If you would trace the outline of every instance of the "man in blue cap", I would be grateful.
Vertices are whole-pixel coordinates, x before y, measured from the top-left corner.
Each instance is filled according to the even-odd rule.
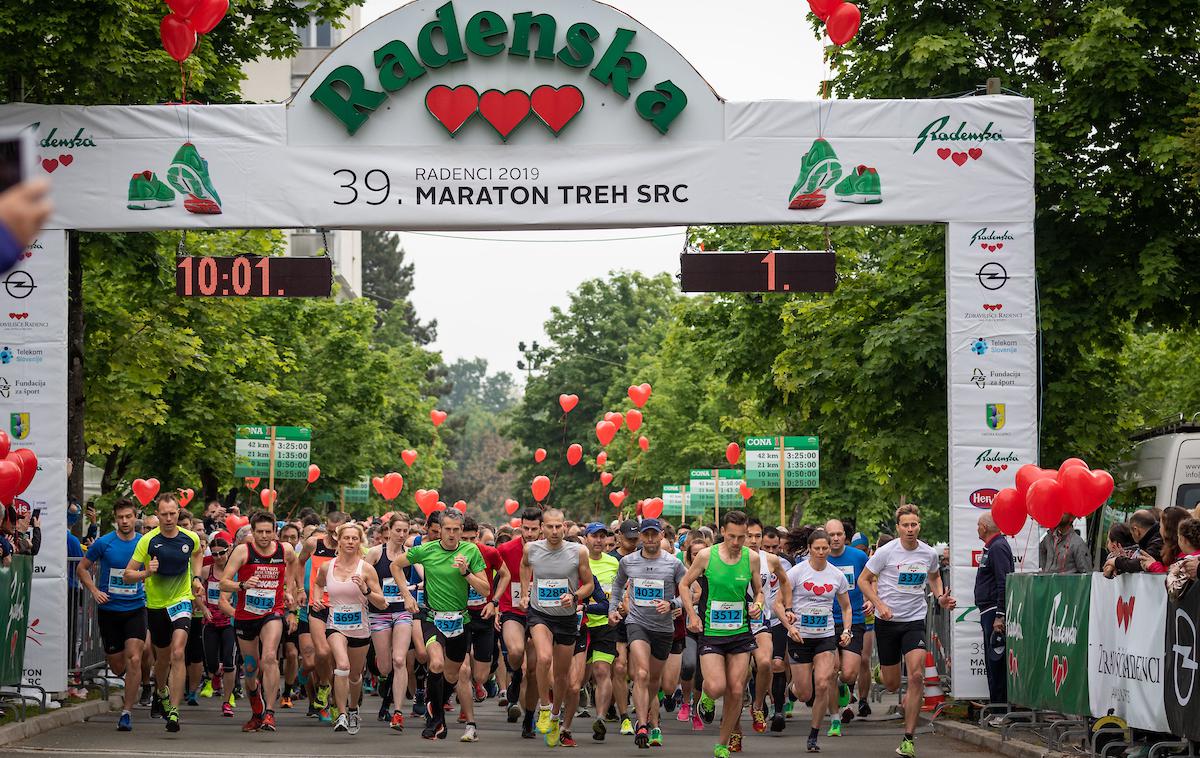
[[[682,563],[672,554],[662,550],[662,523],[656,518],[647,518],[640,522],[641,549],[621,559],[610,604],[610,619],[615,625],[622,616],[619,608],[628,582],[629,594],[625,601],[627,638],[630,657],[630,670],[634,675],[634,703],[640,722],[635,730],[635,743],[640,748],[663,745],[659,720],[659,703],[655,694],[659,688],[663,667],[670,654],[674,633],[674,611],[683,607],[677,595],[677,586],[686,573]]]

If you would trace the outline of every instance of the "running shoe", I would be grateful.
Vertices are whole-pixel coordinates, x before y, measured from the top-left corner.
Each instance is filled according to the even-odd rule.
[[[550,728],[545,734],[545,744],[552,748],[558,746],[560,739],[560,735],[561,723],[559,718],[552,718]]]
[[[318,710],[318,718],[319,722],[327,724],[332,722],[333,718],[329,708],[322,708]]]
[[[306,718],[319,718],[319,710],[316,705],[315,701],[310,700],[307,707],[306,714],[305,713]]]
[[[202,199],[214,201],[219,208],[221,200],[212,183],[208,168],[208,162],[200,156],[195,146],[189,142],[183,144],[177,151],[167,171],[167,181],[180,193]]]
[[[753,722],[752,727],[755,732],[760,733],[765,733],[767,727],[766,722],[766,717],[765,712],[761,709],[752,709],[752,716]]]
[[[548,733],[551,728],[551,723],[552,719],[551,714],[550,707],[538,705],[538,713],[536,721],[536,730],[543,735]]]
[[[895,751],[895,753],[903,758],[915,758],[916,754],[914,742],[910,739],[906,738],[902,738],[901,742]]]
[[[662,707],[668,712],[674,712],[677,704],[677,692],[673,692],[669,695],[664,696],[661,700]]]
[[[221,708],[223,717],[232,718],[234,715],[234,710],[232,706],[227,702],[223,703]]]
[[[446,727],[443,719],[437,719],[427,718],[425,728],[422,730],[421,737],[425,739],[432,740],[438,739],[444,735]]]
[[[702,731],[704,728],[704,723],[699,714],[697,710],[693,711],[691,719],[692,727],[693,731]]]
[[[319,711],[327,708],[329,704],[330,687],[327,685],[323,685],[317,688],[315,703]]]
[[[849,705],[850,693],[849,687],[844,683],[839,683],[838,696],[838,708],[844,708]],[[859,169],[865,168],[860,165]]]
[[[423,690],[418,689],[415,693],[412,708],[412,716],[424,716],[427,712],[427,704],[425,700],[425,694]]]
[[[882,202],[881,185],[876,168],[859,165],[855,170],[847,174],[834,188],[834,193],[838,201],[862,204],[878,204]]]
[[[200,696],[207,698],[212,697],[213,693],[213,683],[211,679],[205,681],[204,685],[200,691]]]
[[[806,749],[808,753],[820,753],[820,748],[818,744],[818,740],[816,736],[810,736],[807,740],[807,745]]]
[[[230,693],[227,699],[227,703],[229,704],[231,708],[236,708],[236,696],[234,693]]]
[[[770,730],[775,733],[778,733],[784,731],[786,724],[786,718],[782,712],[776,711],[773,715],[770,724]]]
[[[799,175],[790,193],[789,209],[795,210],[820,208],[825,202],[826,198],[824,191],[838,182],[842,173],[841,166],[833,149],[825,139],[817,138],[803,158]]]
[[[536,731],[530,723],[529,725],[522,725],[521,737],[524,739],[533,739],[536,735]]]
[[[508,705],[507,709],[506,718],[508,723],[516,723],[521,716],[521,709],[519,703],[513,702]]]
[[[649,736],[649,746],[654,747],[661,747],[663,743],[662,733],[660,727],[654,727],[650,729]]]
[[[398,709],[392,712],[389,726],[390,728],[399,732],[403,732],[404,728],[404,718],[402,712]]]
[[[842,725],[840,719],[833,719],[827,732],[827,737],[841,737],[842,733],[841,729]]]
[[[637,727],[634,738],[635,745],[640,749],[647,749],[649,746],[649,731],[647,726],[643,724],[639,724]]]
[[[180,717],[177,709],[171,706],[171,710],[166,715],[166,731],[175,733],[180,731]]]
[[[280,707],[284,709],[289,709],[293,708],[293,699],[290,697],[281,697]]]
[[[485,694],[489,697],[496,697],[500,692],[498,683],[493,675],[483,686]]]
[[[676,717],[678,721],[685,723],[691,720],[691,706],[690,702],[683,702]]]
[[[465,710],[460,710],[457,719],[457,723],[464,724],[468,722],[467,713],[466,715]]]
[[[356,708],[352,710],[348,710],[346,718],[347,718],[347,729],[350,735],[354,735],[358,734],[360,730],[360,719],[359,712]]]
[[[841,719],[843,723],[848,723],[854,720],[856,716],[853,707],[848,705],[842,710]]]
[[[127,208],[134,210],[148,210],[169,207],[174,205],[176,194],[167,184],[158,179],[153,172],[146,170],[132,175],[127,194]]]
[[[222,213],[221,206],[214,201],[207,198],[198,198],[189,194],[184,200],[184,208],[189,212],[202,215],[216,215]]]
[[[620,733],[623,735],[634,735],[634,728],[632,722],[628,717],[624,717],[621,722]]]
[[[730,758],[730,751],[727,746],[718,744],[714,746],[713,754],[714,758]]]
[[[185,703],[189,706],[199,706],[198,697],[198,693],[195,691],[190,691],[185,694]]]
[[[466,725],[464,732],[460,738],[460,742],[477,742],[478,738],[477,729],[475,724],[469,721]]]
[[[138,703],[141,706],[151,706],[154,692],[152,685],[146,684],[142,685]]]
[[[562,747],[576,747],[576,743],[570,731],[564,730],[560,733],[559,745]]]
[[[794,706],[794,702],[788,700],[784,705],[784,711],[785,717],[789,719],[793,717]]]
[[[740,731],[735,731],[730,735],[729,746],[730,751],[734,753],[740,753],[742,750],[742,744],[743,736]]]
[[[865,718],[871,715],[871,709],[869,703],[866,699],[860,699],[858,705],[858,718]]]
[[[382,700],[380,708],[377,714],[377,720],[381,722],[386,722],[390,719],[391,711],[390,704],[386,700]]]
[[[266,711],[263,715],[261,721],[261,728],[263,731],[274,732],[276,731],[276,721],[275,714],[271,711]]]
[[[252,714],[251,717],[242,727],[242,732],[257,732],[262,727],[263,721],[262,717],[258,715]]]
[[[699,700],[697,708],[698,713],[705,723],[711,723],[715,713],[715,701],[704,692]]]
[[[333,731],[338,732],[347,732],[349,728],[347,715],[343,713],[338,716],[333,725]]]
[[[117,723],[117,731],[127,732],[132,731],[132,721],[131,714],[127,712],[123,712],[120,716]]]
[[[486,698],[487,694],[482,685],[476,683],[474,686],[474,701],[477,703],[483,702]]]
[[[616,723],[618,720],[618,713],[615,704],[610,704],[610,705],[604,716],[605,720],[610,723]]]
[[[154,691],[151,707],[151,717],[165,717],[167,712],[169,699],[169,690],[162,689]]]
[[[606,736],[607,728],[602,718],[598,718],[593,721],[592,727],[593,731],[593,740],[599,742],[604,741]]]

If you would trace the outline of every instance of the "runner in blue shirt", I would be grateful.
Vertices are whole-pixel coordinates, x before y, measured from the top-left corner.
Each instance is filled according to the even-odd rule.
[[[123,709],[118,721],[118,731],[132,731],[131,713],[138,696],[138,688],[141,678],[141,661],[147,630],[144,587],[142,582],[126,583],[123,576],[140,538],[135,531],[137,512],[130,500],[117,500],[113,510],[116,530],[97,539],[77,565],[76,573],[79,583],[93,596],[98,607],[98,624],[109,667],[118,676],[124,676],[125,684]],[[94,580],[92,572],[94,566],[97,574]]]
[[[858,578],[868,560],[866,553],[854,547],[847,547],[845,527],[840,520],[830,519],[824,527],[830,541],[830,552],[827,559],[828,563],[842,571],[850,585],[849,598],[852,610],[851,641],[840,652],[840,678],[837,703],[830,702],[832,718],[828,736],[841,736],[841,721],[850,722],[855,716],[854,710],[849,705],[857,679],[862,657],[865,633],[864,598],[857,584]],[[835,632],[839,637],[842,631],[838,622]]]

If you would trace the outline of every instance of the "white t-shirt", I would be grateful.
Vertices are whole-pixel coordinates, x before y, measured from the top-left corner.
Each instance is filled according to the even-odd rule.
[[[791,608],[796,617],[796,626],[803,638],[821,638],[834,636],[835,613],[841,613],[840,606],[835,603],[839,594],[848,592],[849,585],[844,574],[838,567],[828,564],[820,572],[813,568],[808,559],[800,562],[786,572],[792,591]]]
[[[920,540],[914,550],[908,550],[903,547],[900,539],[894,539],[877,550],[868,560],[866,568],[878,576],[877,590],[880,600],[890,608],[893,614],[892,622],[920,621],[925,619],[927,610],[925,595],[929,573],[938,569],[939,562],[936,550]]]

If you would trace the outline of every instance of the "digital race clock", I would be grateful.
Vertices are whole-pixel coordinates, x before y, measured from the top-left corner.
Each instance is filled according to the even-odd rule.
[[[223,256],[181,256],[177,258],[176,276],[177,294],[186,297],[327,297],[331,295],[332,279],[332,263],[329,257],[267,257],[254,255]]]

